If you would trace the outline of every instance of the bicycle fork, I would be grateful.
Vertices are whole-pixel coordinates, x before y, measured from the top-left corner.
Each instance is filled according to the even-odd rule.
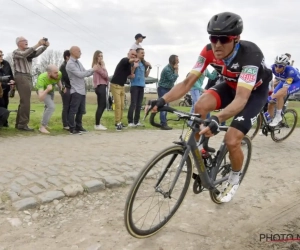
[[[168,164],[164,170],[162,174],[159,178],[155,186],[155,191],[161,193],[164,197],[165,198],[170,198],[176,183],[178,179],[184,165],[184,164],[189,156],[190,151],[190,147],[188,145],[187,148],[184,153],[176,172],[175,176],[171,184],[170,189],[166,192],[165,192],[160,188],[160,184],[163,179],[171,166],[174,162],[178,154],[174,154],[170,160]]]

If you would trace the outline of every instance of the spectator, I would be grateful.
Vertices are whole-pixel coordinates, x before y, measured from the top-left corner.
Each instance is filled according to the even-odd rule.
[[[69,78],[66,70],[66,66],[68,61],[70,57],[70,52],[69,50],[65,50],[63,55],[64,61],[60,67],[59,70],[62,74],[61,82],[63,87],[61,93],[63,107],[62,110],[62,117],[63,129],[68,130],[69,130],[68,119],[68,115],[70,104],[70,100],[71,96],[70,91],[71,87]]]
[[[142,46],[140,45],[146,37],[146,36],[141,35],[143,34],[138,33],[135,37],[136,42],[132,45],[130,49],[135,50],[139,49],[137,48],[142,48]]]
[[[70,107],[69,111],[68,120],[70,130],[70,134],[80,134],[83,132],[87,132],[87,130],[83,128],[82,123],[82,118],[86,111],[86,91],[84,78],[93,75],[95,69],[96,71],[96,66],[89,70],[85,70],[83,66],[78,60],[81,55],[81,51],[79,47],[73,46],[70,50],[70,58],[67,63],[66,70],[70,80],[71,88],[70,92],[71,94]]]
[[[96,96],[97,94],[97,110],[95,116],[95,127],[94,125],[95,130],[107,130],[107,128],[100,123],[103,113],[106,107],[107,93],[108,82],[109,78],[108,75],[103,58],[103,54],[101,51],[97,50],[94,54],[93,58],[92,67],[96,66],[96,68],[93,75],[93,80]]]
[[[152,68],[150,63],[149,62],[145,62],[144,59],[145,53],[143,48],[139,48],[135,51],[137,52],[138,66],[139,67],[133,68],[134,72],[132,72],[134,76],[135,77],[131,80],[130,93],[131,97],[131,101],[130,106],[128,112],[128,126],[131,127],[141,126],[145,126],[139,122],[140,118],[140,114],[144,95],[145,81],[145,77],[148,77],[149,73]]]
[[[174,87],[174,83],[175,83],[179,75],[178,76],[179,67],[178,69],[179,60],[177,55],[171,55],[169,58],[169,64],[163,68],[160,79],[158,83],[158,90],[157,88],[159,98],[166,94],[168,92]],[[172,128],[167,125],[167,112],[160,112],[161,129],[164,130],[171,130]],[[166,104],[167,106],[170,104]]]
[[[9,112],[6,108],[0,107],[0,128],[4,126],[5,126],[5,125],[7,121],[9,116]],[[1,93],[1,89],[0,91]]]
[[[32,47],[28,47],[28,41],[23,37],[17,37],[16,42],[18,49],[14,50],[12,55],[14,64],[15,76],[16,85],[20,98],[20,102],[17,114],[15,127],[20,130],[25,131],[33,131],[34,129],[29,128],[28,125],[30,117],[30,102],[31,94],[32,76],[31,78],[32,62],[33,58],[37,57],[43,53],[47,48],[50,45],[47,39],[41,39],[37,44]]]
[[[121,131],[124,127],[127,127],[122,123],[124,104],[125,88],[124,86],[127,81],[128,78],[134,78],[134,74],[130,73],[132,72],[132,67],[136,68],[138,65],[138,59],[136,58],[137,54],[135,50],[130,50],[128,53],[127,57],[121,59],[117,66],[116,67],[114,74],[111,80],[110,88],[113,96],[115,107],[115,123],[116,129],[117,131]]]
[[[44,111],[43,116],[39,130],[42,133],[48,134],[51,133],[47,130],[49,121],[52,115],[55,110],[54,97],[54,88],[56,84],[59,86],[60,91],[62,90],[62,86],[61,82],[62,74],[55,65],[50,65],[46,68],[46,72],[43,73],[38,76],[36,87],[38,94],[39,100],[44,102],[45,106],[45,110]]]
[[[3,76],[10,76],[6,79],[8,80],[1,80],[1,85],[3,93],[2,97],[2,101],[0,101],[0,107],[2,107],[6,109],[8,109],[9,99],[9,95],[10,89],[14,87],[15,82],[14,81],[13,73],[10,65],[7,61],[3,59],[4,55],[2,51],[0,49],[0,77]],[[8,121],[7,121],[3,123],[3,125],[4,127],[8,127]]]

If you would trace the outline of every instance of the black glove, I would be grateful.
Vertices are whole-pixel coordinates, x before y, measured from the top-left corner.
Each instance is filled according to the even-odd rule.
[[[212,133],[213,134],[215,135],[219,133],[220,132],[219,125],[219,120],[217,116],[211,116],[210,118],[206,119],[204,125],[209,127]]]
[[[162,98],[160,98],[156,100],[156,105],[158,108],[158,109],[163,107],[163,105],[164,107],[166,103],[164,99]]]

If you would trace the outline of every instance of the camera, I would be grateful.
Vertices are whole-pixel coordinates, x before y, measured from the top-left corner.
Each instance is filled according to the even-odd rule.
[[[48,40],[48,38],[43,37],[43,39],[46,43]]]

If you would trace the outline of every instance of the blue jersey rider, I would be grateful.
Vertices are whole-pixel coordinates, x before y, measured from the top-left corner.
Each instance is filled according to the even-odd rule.
[[[288,65],[289,57],[284,54],[276,57],[275,62],[272,66],[272,72],[280,81],[274,90],[273,94],[268,99],[269,104],[268,111],[272,117],[274,113],[274,104],[277,104],[277,109],[276,114],[273,120],[270,124],[270,126],[277,126],[282,120],[281,114],[284,103],[284,98],[288,95],[292,94],[300,90],[300,74],[298,69]]]

